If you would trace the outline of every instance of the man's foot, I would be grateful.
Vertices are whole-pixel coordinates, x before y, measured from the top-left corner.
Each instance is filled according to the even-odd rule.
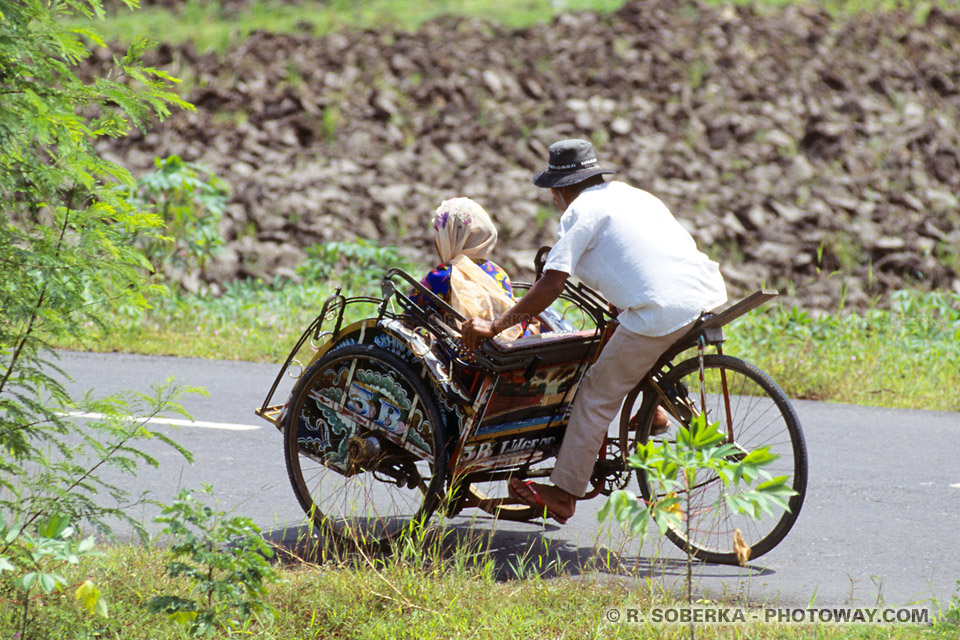
[[[508,490],[511,496],[535,508],[545,509],[548,515],[554,519],[560,524],[566,524],[567,520],[574,515],[577,500],[575,496],[555,486],[536,483],[532,481],[522,481],[517,478],[511,478],[508,482]]]
[[[669,429],[670,425],[670,419],[669,415],[663,407],[658,405],[656,411],[651,427],[651,436],[656,436],[661,435]],[[639,425],[639,414],[633,417],[630,422],[630,429],[635,431]]]
[[[669,429],[670,423],[669,415],[662,406],[658,405],[656,411],[651,427],[651,436],[663,435]]]

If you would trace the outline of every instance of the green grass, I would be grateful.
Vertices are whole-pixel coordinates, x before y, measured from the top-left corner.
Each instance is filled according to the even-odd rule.
[[[273,623],[250,622],[234,636],[299,640],[305,638],[419,638],[686,638],[686,625],[661,626],[607,622],[607,611],[678,606],[674,594],[642,577],[607,580],[590,568],[548,579],[531,569],[519,580],[492,555],[487,539],[457,540],[430,534],[414,537],[399,546],[393,557],[327,555],[313,561],[293,560],[282,566],[282,582],[272,586],[266,599],[278,610]],[[166,577],[163,566],[167,560],[162,549],[130,546],[105,547],[105,556],[85,561],[66,576],[72,585],[91,579],[108,602],[110,618],[89,617],[68,593],[33,601],[33,638],[150,638],[160,640],[187,637],[186,629],[161,614],[147,613],[141,605],[154,595],[186,595],[187,581]],[[955,637],[957,627],[941,622],[932,627],[845,625],[698,625],[697,637],[712,640],[742,639],[825,640],[853,638],[884,640]],[[10,621],[11,607],[0,612],[0,637],[15,637]],[[536,567],[538,554],[532,553],[509,562]],[[951,608],[934,603],[931,613],[936,619]],[[733,601],[708,604],[734,606]]]
[[[611,12],[624,5],[624,0],[564,0],[558,3],[547,0],[520,0],[509,2],[492,2],[488,0],[365,0],[361,2],[350,0],[305,1],[297,4],[259,1],[251,3],[237,12],[225,11],[218,2],[191,0],[178,13],[159,7],[149,7],[133,11],[121,9],[108,16],[105,21],[96,23],[98,31],[109,38],[127,42],[139,37],[175,44],[191,40],[200,52],[211,49],[222,52],[254,31],[261,30],[276,33],[309,33],[317,36],[344,29],[390,28],[410,32],[425,22],[443,15],[456,15],[483,18],[511,27],[523,27],[548,20],[562,10],[591,10]]]
[[[257,29],[277,33],[309,33],[317,36],[344,29],[389,28],[407,31],[414,30],[427,21],[442,15],[461,15],[489,20],[508,27],[519,28],[547,21],[563,11],[590,10],[607,13],[620,9],[626,0],[518,0],[510,2],[482,0],[349,0],[305,1],[297,4],[260,1],[250,3],[237,11],[224,10],[218,2],[192,0],[177,12],[154,6],[133,11],[119,9],[111,13],[104,22],[97,22],[96,30],[108,38],[128,42],[136,38],[146,37],[150,40],[175,44],[191,40],[199,51],[214,50],[222,53]],[[953,0],[811,0],[810,4],[819,4],[834,15],[908,6],[919,19],[934,5],[950,7]],[[775,7],[798,4],[797,0],[754,0],[753,5]],[[751,4],[751,0],[735,0],[734,4]],[[722,0],[708,0],[715,5]]]
[[[111,308],[110,333],[99,333],[93,323],[86,324],[89,333],[77,335],[57,346],[79,350],[130,352],[234,360],[281,362],[313,319],[321,312],[324,302],[341,286],[346,296],[379,296],[381,274],[390,267],[399,267],[414,275],[426,271],[425,267],[413,263],[393,247],[382,247],[362,239],[355,242],[329,242],[308,247],[306,258],[297,269],[300,283],[279,279],[269,283],[258,280],[239,280],[226,283],[220,295],[178,293],[154,296],[147,313],[135,308]],[[343,321],[347,323],[376,315],[376,304],[350,305]]]
[[[124,352],[231,360],[281,362],[302,332],[319,312],[326,298],[332,294],[334,288],[323,285],[277,285],[254,281],[229,284],[225,294],[219,297],[178,294],[169,298],[157,298],[152,301],[153,307],[144,315],[121,309],[111,312],[118,326],[108,334],[98,333],[92,323],[87,325],[90,333],[78,336],[57,346],[68,349],[113,352]]]
[[[818,317],[800,309],[777,306],[756,312],[734,323],[727,332],[730,338],[729,353],[754,362],[773,377],[791,397],[890,407],[960,411],[960,398],[949,390],[960,388],[960,295],[943,292],[904,291],[893,292],[889,300],[890,309],[874,308],[862,313],[840,312]]]

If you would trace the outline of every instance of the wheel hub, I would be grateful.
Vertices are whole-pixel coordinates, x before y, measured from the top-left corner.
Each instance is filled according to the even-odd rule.
[[[381,444],[379,438],[373,434],[369,436],[363,437],[354,436],[350,438],[347,443],[347,456],[351,464],[360,465],[376,460],[381,455]]]

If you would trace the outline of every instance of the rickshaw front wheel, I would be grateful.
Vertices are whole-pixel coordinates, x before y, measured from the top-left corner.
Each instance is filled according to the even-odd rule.
[[[335,348],[307,368],[294,388],[283,422],[285,460],[291,484],[299,503],[320,532],[342,542],[360,546],[387,546],[404,532],[425,523],[437,507],[443,490],[449,456],[440,409],[424,380],[402,359],[377,345],[356,344]]]

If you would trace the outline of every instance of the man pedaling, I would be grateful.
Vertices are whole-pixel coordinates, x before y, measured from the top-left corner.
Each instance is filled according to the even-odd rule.
[[[531,506],[542,508],[562,525],[574,514],[577,500],[585,495],[602,441],[629,391],[639,383],[665,351],[693,326],[703,311],[712,309],[727,301],[726,288],[717,263],[698,250],[692,236],[678,223],[664,203],[649,193],[618,181],[606,182],[603,176],[614,172],[599,166],[591,144],[583,140],[563,140],[550,145],[547,169],[533,176],[534,185],[551,190],[554,203],[561,212],[557,241],[549,253],[541,277],[513,307],[494,319],[469,318],[462,328],[463,346],[469,351],[508,328],[530,320],[556,300],[570,275],[597,290],[620,311],[616,330],[580,383],[549,485],[511,478],[509,485],[510,495]],[[653,427],[666,428],[666,417],[661,408]]]

